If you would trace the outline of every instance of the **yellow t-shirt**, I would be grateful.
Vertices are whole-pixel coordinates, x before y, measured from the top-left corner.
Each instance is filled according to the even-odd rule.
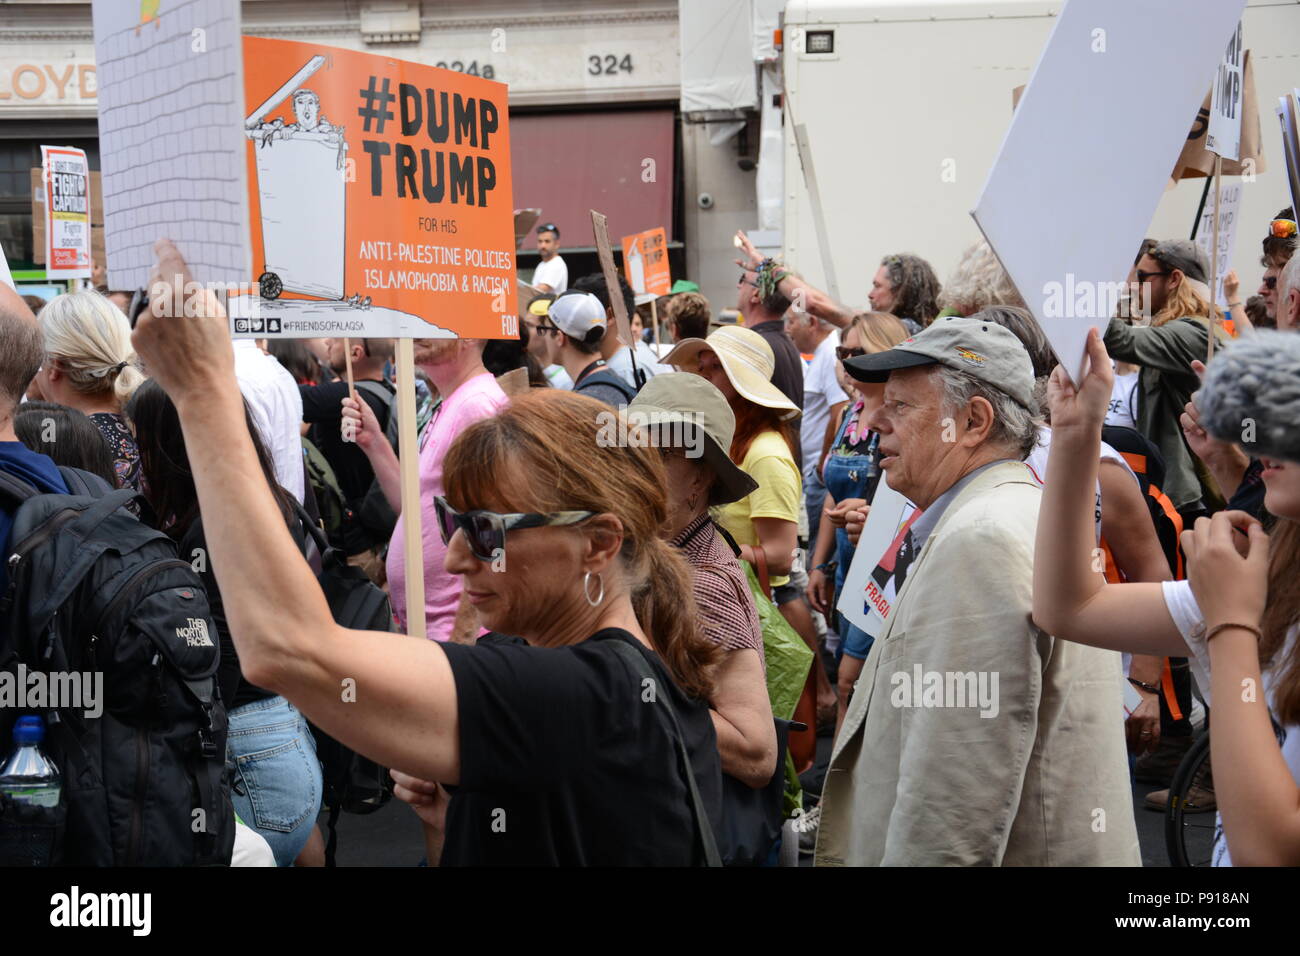
[[[777,431],[766,431],[753,440],[740,467],[758,483],[758,488],[740,501],[718,507],[713,510],[714,520],[728,532],[738,544],[756,546],[759,542],[753,524],[754,518],[776,518],[798,523],[802,497],[802,487],[800,470],[785,441]],[[771,575],[770,582],[774,588],[789,583],[789,575]]]

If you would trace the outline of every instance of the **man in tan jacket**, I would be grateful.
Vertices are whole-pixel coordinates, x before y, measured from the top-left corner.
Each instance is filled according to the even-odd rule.
[[[848,372],[863,381],[887,381],[883,406],[872,418],[889,484],[921,509],[881,561],[899,587],[890,616],[870,652],[834,748],[822,798],[816,857],[817,865],[1140,865],[1124,738],[1119,654],[1053,639],[1030,620],[1033,554],[1040,490],[1023,460],[1036,443],[1032,367],[1027,353],[1011,331],[979,319],[942,319],[890,351],[849,360]]]

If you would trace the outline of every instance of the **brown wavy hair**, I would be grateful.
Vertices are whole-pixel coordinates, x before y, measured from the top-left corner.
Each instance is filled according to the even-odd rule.
[[[1300,562],[1300,524],[1291,520],[1279,520],[1271,532],[1267,601],[1261,624],[1263,639],[1260,643],[1261,668],[1272,668],[1276,674],[1275,695],[1277,720],[1284,725],[1300,724],[1300,638],[1292,647],[1285,661],[1278,657],[1290,629],[1300,623],[1300,577],[1296,570]]]
[[[636,618],[680,688],[697,699],[709,699],[713,691],[712,670],[722,653],[699,629],[690,568],[678,552],[658,536],[667,515],[666,474],[659,452],[647,441],[634,448],[631,442],[601,441],[612,415],[624,414],[593,398],[553,388],[518,395],[495,415],[472,424],[452,443],[442,464],[446,498],[459,510],[502,507],[517,512],[587,511],[613,515],[623,523],[621,556]]]

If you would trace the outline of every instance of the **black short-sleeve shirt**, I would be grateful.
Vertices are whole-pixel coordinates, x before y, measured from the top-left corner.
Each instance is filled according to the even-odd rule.
[[[443,644],[456,684],[460,729],[460,784],[451,790],[441,865],[591,865],[614,866],[690,865],[702,862],[686,781],[682,775],[664,702],[674,706],[705,808],[716,833],[720,821],[721,771],[715,733],[707,705],[681,693],[657,656],[624,630],[605,628],[578,645],[545,649],[486,637],[475,646]],[[615,640],[630,644],[646,658],[657,686],[649,687],[611,645]]]

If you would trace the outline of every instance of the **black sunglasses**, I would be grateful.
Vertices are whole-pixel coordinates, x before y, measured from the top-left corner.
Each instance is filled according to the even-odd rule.
[[[1263,279],[1263,284],[1267,289],[1272,290],[1276,288],[1278,276],[1265,276]]]
[[[837,359],[842,362],[852,358],[862,356],[866,354],[865,350],[861,348],[849,348],[841,346],[836,346],[835,351]]]
[[[512,530],[537,527],[575,524],[594,516],[594,511],[563,511],[550,514],[522,513],[503,514],[482,510],[473,510],[462,513],[455,510],[443,496],[435,496],[434,501],[436,516],[443,543],[446,547],[458,529],[463,531],[472,553],[481,561],[491,561],[503,554],[506,532]]]
[[[1166,276],[1170,274],[1170,271],[1148,272],[1140,269],[1136,271],[1136,277],[1139,284],[1144,283],[1150,279],[1157,276]]]

